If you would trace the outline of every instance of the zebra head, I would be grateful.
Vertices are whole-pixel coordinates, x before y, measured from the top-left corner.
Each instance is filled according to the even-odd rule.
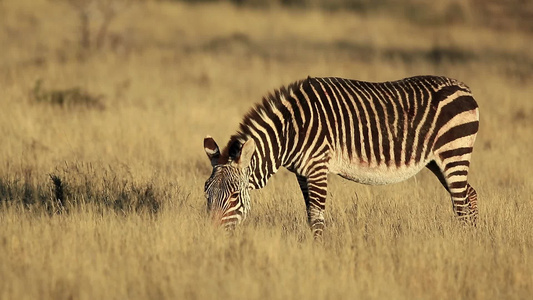
[[[210,214],[215,224],[222,225],[227,229],[232,229],[244,220],[250,208],[250,178],[252,171],[250,164],[251,158],[255,150],[255,143],[252,138],[242,144],[236,140],[228,145],[228,149],[222,155],[214,139],[209,136],[204,139],[204,149],[213,167],[212,174],[206,182],[204,189],[205,195],[207,199],[207,210]]]

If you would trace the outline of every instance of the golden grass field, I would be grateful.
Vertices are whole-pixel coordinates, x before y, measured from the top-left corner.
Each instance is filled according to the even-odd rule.
[[[515,27],[486,26],[474,8],[465,6],[461,20],[413,22],[404,16],[380,10],[365,13],[303,9],[236,7],[224,2],[195,5],[178,2],[134,2],[117,13],[101,46],[81,47],[79,18],[72,6],[60,1],[28,0],[2,0],[0,10],[0,299],[529,299],[533,296],[533,115],[533,32]],[[323,244],[314,243],[307,225],[304,204],[294,175],[282,169],[264,189],[252,192],[252,213],[231,237],[210,225],[202,186],[212,170],[201,143],[207,133],[224,145],[248,109],[271,90],[307,76],[337,76],[381,82],[421,74],[447,75],[465,82],[472,88],[480,107],[481,122],[469,179],[479,194],[480,215],[477,229],[463,226],[454,219],[448,195],[431,172],[426,170],[404,183],[375,187],[360,185],[331,175],[326,215],[327,226]],[[95,12],[91,16],[91,39],[105,18]],[[62,106],[54,93],[67,97]]]

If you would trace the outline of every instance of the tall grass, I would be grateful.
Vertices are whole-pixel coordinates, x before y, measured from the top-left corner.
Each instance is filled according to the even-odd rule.
[[[533,147],[533,106],[531,102],[533,71],[532,38],[528,30],[501,31],[472,23],[448,22],[425,26],[385,12],[361,14],[343,11],[287,10],[277,6],[261,10],[222,3],[199,5],[165,2],[135,3],[116,16],[99,51],[80,50],[77,14],[64,2],[3,0],[0,4],[0,91],[0,279],[0,299],[136,299],[140,298],[195,299],[231,298],[238,299],[324,298],[407,299],[526,299],[533,293],[533,198],[533,172],[527,155]],[[469,180],[479,193],[480,218],[478,228],[465,227],[454,220],[448,194],[428,170],[407,181],[390,186],[366,187],[330,175],[326,216],[327,227],[323,244],[314,244],[306,222],[305,207],[293,174],[281,169],[264,189],[252,192],[252,215],[233,235],[214,228],[206,216],[202,185],[212,170],[202,148],[203,137],[209,133],[221,142],[235,132],[244,113],[268,91],[306,76],[337,76],[374,81],[393,80],[416,74],[443,74],[467,82],[480,105],[481,122]],[[98,99],[97,109],[89,104],[86,99]],[[53,99],[69,99],[66,106]],[[44,84],[35,92],[38,80]]]

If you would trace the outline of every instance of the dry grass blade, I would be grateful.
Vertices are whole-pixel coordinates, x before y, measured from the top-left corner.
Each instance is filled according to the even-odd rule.
[[[72,2],[92,5],[86,20],[66,1],[30,0],[0,0],[0,299],[520,299],[529,299],[533,293],[533,169],[528,159],[533,143],[533,84],[533,40],[530,30],[533,18],[525,17],[530,6],[514,0],[504,6],[495,2],[443,0],[430,5],[417,0],[395,1],[267,1],[268,9],[257,1],[228,1],[194,4],[181,1],[139,1],[113,12],[113,5],[127,2],[102,0]],[[479,195],[479,217],[477,229],[464,226],[455,221],[447,193],[428,170],[407,181],[390,186],[372,187],[359,185],[332,175],[328,180],[329,199],[326,205],[326,228],[322,244],[314,243],[306,221],[305,205],[293,174],[281,169],[264,189],[252,192],[252,210],[245,224],[229,235],[213,226],[207,217],[203,186],[212,169],[201,145],[206,134],[222,140],[234,133],[243,115],[269,91],[309,75],[343,77],[374,81],[394,80],[417,74],[446,75],[466,82],[473,91],[480,108],[480,130],[473,154],[469,178]],[[112,13],[105,17],[106,4]]]

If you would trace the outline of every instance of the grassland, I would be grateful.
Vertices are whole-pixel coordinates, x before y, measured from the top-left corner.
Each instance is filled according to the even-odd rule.
[[[533,166],[529,155],[533,146],[533,38],[531,31],[487,26],[469,9],[458,22],[410,22],[405,16],[378,11],[362,14],[356,12],[239,7],[224,3],[198,5],[164,2],[130,4],[113,19],[102,46],[81,47],[79,17],[71,6],[59,1],[2,0],[0,6],[0,299],[11,299],[528,299],[533,293]],[[463,80],[472,88],[480,106],[481,126],[473,157],[470,181],[479,193],[480,221],[478,228],[466,228],[454,221],[447,193],[428,170],[401,184],[379,187],[362,186],[331,175],[327,212],[327,229],[323,244],[314,244],[305,221],[304,205],[293,174],[281,170],[263,190],[253,191],[253,210],[245,224],[230,236],[211,226],[205,215],[203,184],[211,169],[202,147],[203,136],[210,133],[221,144],[236,130],[243,114],[268,91],[306,76],[338,76],[375,81],[393,80],[416,74],[440,74]],[[89,32],[97,33],[103,16],[93,13]]]

